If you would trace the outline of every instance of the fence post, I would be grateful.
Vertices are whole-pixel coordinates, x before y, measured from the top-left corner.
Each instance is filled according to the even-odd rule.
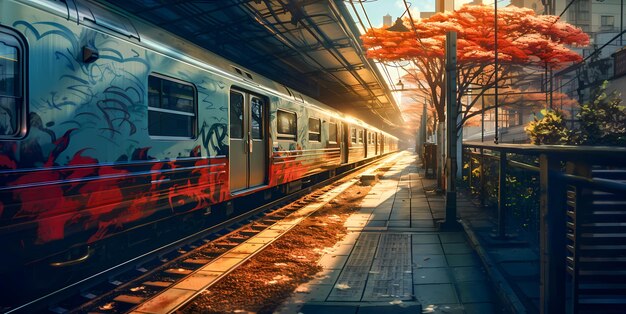
[[[466,151],[464,148],[463,153],[463,154],[469,158],[469,173],[468,177],[469,187],[470,192],[472,192],[473,187],[472,183],[473,183],[472,177],[473,165],[473,153],[471,150],[471,149]]]
[[[564,207],[565,199],[565,188],[563,180],[560,176],[561,169],[559,160],[554,157],[541,153],[540,158],[540,261],[540,313],[561,313],[565,307],[565,211]]]
[[[485,205],[485,193],[484,195],[485,187],[485,183],[484,176],[485,170],[484,172],[485,166],[485,161],[484,152],[483,148],[480,148],[480,184],[479,189],[480,201],[480,205],[481,209],[484,209]]]
[[[497,237],[502,239],[506,237],[506,176],[507,156],[506,152],[502,151],[500,152],[499,165],[498,198],[498,216]]]

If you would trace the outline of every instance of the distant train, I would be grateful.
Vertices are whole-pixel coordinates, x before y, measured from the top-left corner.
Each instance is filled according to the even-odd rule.
[[[311,180],[333,176],[336,170],[397,150],[397,138],[237,65],[154,26],[91,2],[42,0],[2,0],[0,4],[0,250],[0,310],[85,278],[116,263],[138,256],[174,239],[202,229],[234,210],[232,201],[261,194],[263,200],[273,193],[286,193],[301,187]]]

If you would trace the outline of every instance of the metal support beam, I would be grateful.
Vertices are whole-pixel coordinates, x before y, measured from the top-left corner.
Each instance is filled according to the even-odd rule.
[[[446,83],[445,87],[446,97],[446,120],[447,124],[446,129],[447,137],[446,184],[446,212],[445,221],[441,223],[440,230],[459,230],[461,227],[457,220],[456,187],[456,166],[457,152],[456,148],[457,140],[457,117],[458,113],[457,102],[457,35],[453,30],[446,33]]]
[[[562,312],[565,307],[565,244],[565,212],[564,208],[565,200],[565,184],[560,176],[561,166],[559,160],[543,153],[539,158],[540,162],[540,275],[540,310],[542,314]]]

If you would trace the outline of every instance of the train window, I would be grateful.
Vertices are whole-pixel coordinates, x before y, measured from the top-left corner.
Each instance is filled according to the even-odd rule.
[[[281,110],[277,110],[277,127],[278,139],[296,140],[297,130],[297,118],[295,113]]]
[[[357,135],[356,130],[355,128],[351,128],[351,143],[357,143]]]
[[[309,124],[308,128],[309,132],[309,141],[321,142],[321,123],[320,119],[314,118],[309,118]]]
[[[148,132],[152,136],[183,138],[194,138],[196,130],[196,114],[195,110],[196,104],[196,94],[195,87],[190,83],[168,78],[154,74],[150,74],[148,81]]]
[[[263,131],[264,129],[263,124],[263,120],[264,112],[263,114],[264,101],[257,97],[251,95],[251,113],[252,117],[251,126],[251,133],[252,139],[263,139]]]
[[[244,127],[243,113],[244,105],[244,95],[241,93],[235,91],[231,91],[230,94],[230,131],[229,138],[239,139],[243,139]]]
[[[337,137],[338,139],[337,132],[337,124],[335,123],[329,122],[329,128],[328,137],[328,141],[331,143],[337,143]]]
[[[358,143],[363,143],[364,132],[363,130],[359,130],[358,133]]]
[[[19,137],[24,134],[26,124],[25,122],[26,112],[24,97],[24,60],[24,47],[21,40],[12,34],[6,33],[0,28],[0,139],[6,139]]]

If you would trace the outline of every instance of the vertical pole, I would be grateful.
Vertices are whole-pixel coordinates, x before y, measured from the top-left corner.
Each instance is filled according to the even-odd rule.
[[[623,17],[624,13],[623,11],[624,5],[623,0],[621,0],[620,3],[620,46],[623,47],[623,33],[622,35],[623,29]]]
[[[440,225],[440,229],[452,230],[460,227],[457,221],[456,190],[456,166],[457,152],[456,148],[457,142],[456,138],[457,132],[457,116],[458,112],[457,103],[457,79],[456,74],[457,62],[457,52],[456,48],[457,34],[453,30],[446,33],[446,62],[445,66],[446,72],[446,83],[445,87],[446,97],[446,123],[447,121],[446,136],[447,155],[446,162],[447,169],[446,180],[446,212],[445,221]]]
[[[506,238],[506,177],[507,155],[505,151],[500,152],[499,164],[498,199],[498,216],[497,237],[501,239]]]
[[[494,143],[498,144],[499,140],[498,127],[498,87],[499,83],[498,72],[498,21],[498,1],[496,0],[494,3],[494,35],[495,39],[494,44],[494,80],[495,84],[494,88],[495,114],[495,124]]]
[[[560,161],[543,153],[540,158],[540,263],[540,314],[561,313],[565,307],[565,213],[563,206],[565,202],[565,191],[564,184],[560,176]]]
[[[465,150],[463,150],[464,154],[469,158],[468,164],[469,162],[469,167],[468,180],[470,191],[471,192],[473,188],[473,181],[472,174],[474,166],[473,163],[473,153],[472,149],[469,149],[465,154]]]
[[[482,95],[481,98],[481,142],[484,142],[485,124],[485,114],[484,99],[484,95]]]
[[[479,148],[480,154],[480,188],[480,194],[479,192],[480,198],[480,207],[482,210],[485,206],[485,192],[484,194],[485,188],[485,180],[484,176],[485,172],[484,170],[486,166],[485,163],[484,151],[483,148]]]

